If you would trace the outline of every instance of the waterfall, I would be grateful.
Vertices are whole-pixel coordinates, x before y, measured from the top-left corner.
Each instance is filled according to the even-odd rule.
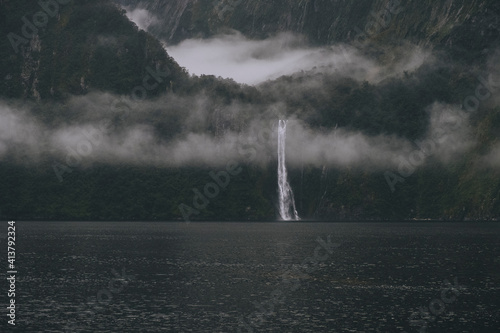
[[[278,131],[278,180],[279,202],[279,212],[282,219],[286,221],[293,220],[301,220],[296,210],[293,192],[288,181],[287,171],[285,163],[285,156],[286,130],[287,121],[283,120],[279,120]]]

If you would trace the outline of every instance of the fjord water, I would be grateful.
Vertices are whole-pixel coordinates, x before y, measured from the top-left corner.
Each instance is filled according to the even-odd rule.
[[[500,324],[500,247],[499,243],[500,225],[491,223],[184,223],[18,222],[18,262],[17,328],[24,332],[249,332],[405,332],[418,332],[421,326],[410,326],[409,319],[413,311],[437,306],[439,300],[445,299],[444,308],[427,320],[426,332],[496,332]],[[322,259],[310,273],[306,273],[298,266],[307,258],[313,257],[319,244],[318,237],[326,243],[329,234],[332,245],[331,253],[321,250]],[[445,279],[453,285],[455,277],[460,287],[456,293],[448,291],[443,295],[443,284]],[[279,302],[274,302],[272,312],[268,301],[276,289],[284,292]],[[295,272],[292,277],[295,288],[284,286],[284,272]],[[246,317],[260,314],[250,327]]]

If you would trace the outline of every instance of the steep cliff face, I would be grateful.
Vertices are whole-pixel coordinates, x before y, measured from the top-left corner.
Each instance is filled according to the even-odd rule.
[[[486,47],[499,38],[500,2],[492,0],[461,0],[429,1],[411,0],[407,1],[391,0],[284,0],[268,1],[216,0],[212,1],[198,0],[158,0],[154,1],[132,0],[114,0],[120,4],[126,6],[130,9],[137,8],[147,9],[159,19],[148,28],[151,32],[170,43],[176,43],[186,38],[211,36],[234,28],[250,38],[264,38],[277,32],[290,31],[307,35],[313,43],[324,44],[370,40],[379,43],[389,43],[405,39],[417,44],[434,45],[438,44],[448,48],[455,48],[457,53],[463,53],[462,49],[469,51],[473,50],[480,55]]]
[[[377,50],[378,46],[394,53],[408,53],[402,40],[445,50],[456,58],[429,64],[400,75],[369,83],[341,77],[335,72],[316,70],[300,72],[255,86],[244,86],[212,76],[189,77],[165,51],[158,40],[134,26],[113,0],[78,0],[59,7],[57,14],[39,22],[37,31],[24,31],[40,8],[38,2],[29,0],[0,0],[0,101],[22,105],[40,125],[45,139],[65,128],[93,122],[95,117],[113,121],[114,131],[108,142],[120,148],[126,128],[149,128],[144,137],[156,138],[146,144],[126,145],[128,153],[136,146],[141,150],[119,165],[107,155],[93,155],[67,169],[56,163],[71,163],[69,152],[51,152],[61,147],[36,145],[31,138],[32,123],[10,139],[16,128],[1,120],[0,155],[6,161],[0,165],[0,217],[30,219],[149,219],[170,220],[183,218],[178,204],[193,202],[193,189],[203,189],[211,172],[220,170],[219,165],[196,161],[158,167],[157,159],[147,160],[149,151],[169,162],[175,156],[155,147],[167,147],[176,142],[188,144],[183,152],[214,160],[224,160],[214,153],[224,150],[224,143],[236,144],[244,169],[195,219],[275,219],[276,181],[275,149],[267,145],[271,137],[255,130],[267,122],[276,124],[275,106],[284,112],[284,116],[303,120],[316,143],[328,143],[318,148],[327,153],[331,143],[339,140],[324,133],[353,133],[377,144],[379,135],[401,138],[415,144],[427,136],[433,113],[447,110],[429,109],[435,102],[450,107],[478,98],[477,110],[470,118],[470,129],[451,136],[452,144],[438,146],[420,169],[415,167],[413,177],[395,165],[373,168],[329,162],[324,158],[289,165],[289,174],[301,217],[333,220],[437,218],[446,219],[498,219],[500,215],[500,109],[498,105],[499,73],[488,79],[489,96],[479,84],[486,84],[477,74],[496,65],[499,57],[490,57],[490,67],[474,63],[497,49],[499,4],[486,0],[405,1],[375,0],[256,1],[158,0],[153,1],[119,0],[128,9],[145,8],[159,19],[147,30],[171,43],[192,37],[207,37],[236,28],[250,38],[264,38],[282,31],[302,32],[315,44],[343,42],[367,44],[362,50]],[[171,74],[147,97],[157,97],[131,107],[136,113],[127,120],[108,116],[108,92],[128,95],[135,86],[152,84],[144,78],[148,67],[163,70],[167,65]],[[463,140],[474,145],[451,164],[443,163],[440,155]],[[27,156],[31,144],[46,153],[38,164],[23,164],[7,156]],[[87,94],[73,99],[91,100],[91,115],[65,97]],[[416,146],[399,156],[407,161],[419,150]],[[362,145],[339,151],[335,156],[362,149]],[[78,144],[64,137],[64,147],[78,148]],[[4,141],[9,150],[10,155],[1,155]],[[221,145],[210,151],[212,139]],[[397,178],[387,180],[386,169]],[[121,149],[108,149],[110,156]],[[375,155],[369,149],[366,161]],[[61,170],[67,170],[62,183]],[[144,156],[144,165],[136,164]]]
[[[20,79],[23,87],[23,97],[32,97],[37,100],[40,100],[40,94],[38,90],[38,75],[40,68],[40,63],[39,54],[41,50],[41,43],[40,39],[37,34],[30,42],[27,48],[23,50],[23,63],[21,71]]]
[[[95,89],[127,94],[136,86],[141,86],[148,67],[159,69],[169,68],[170,77],[162,83],[158,93],[163,92],[171,87],[170,81],[181,81],[188,76],[166,52],[160,43],[153,36],[138,30],[127,18],[122,10],[110,1],[98,1],[90,0],[49,7],[45,7],[34,1],[5,1],[0,2],[0,37],[0,96],[15,98],[30,98],[36,100],[62,97],[67,94],[83,94]]]

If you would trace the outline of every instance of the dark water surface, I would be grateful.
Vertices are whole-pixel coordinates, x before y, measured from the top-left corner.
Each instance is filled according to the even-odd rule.
[[[500,224],[486,223],[189,223],[17,222],[17,331],[30,332],[405,332],[500,332]]]

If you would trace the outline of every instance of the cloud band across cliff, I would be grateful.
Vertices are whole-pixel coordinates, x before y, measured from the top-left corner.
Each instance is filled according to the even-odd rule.
[[[340,76],[352,77],[357,80],[378,81],[393,75],[401,74],[405,71],[411,71],[432,59],[428,52],[418,47],[410,45],[405,46],[406,51],[391,55],[393,59],[385,65],[381,66],[361,53],[357,48],[344,44],[320,47],[315,47],[308,45],[306,39],[302,36],[290,33],[282,33],[263,40],[251,40],[237,32],[231,34],[221,35],[208,39],[194,39],[186,40],[178,45],[166,47],[167,51],[182,66],[189,70],[191,74],[200,75],[212,75],[235,79],[236,82],[253,85],[285,75],[289,75],[303,71],[313,71],[333,73]]]
[[[206,113],[206,102],[205,97],[160,99],[156,101],[142,102],[139,110],[132,100],[123,100],[132,108],[125,118],[120,111],[107,108],[107,101],[117,97],[107,94],[97,94],[73,99],[67,104],[78,116],[72,121],[53,123],[40,121],[31,111],[3,103],[0,107],[0,123],[2,127],[0,138],[0,158],[22,163],[42,160],[53,161],[70,167],[87,166],[97,163],[168,167],[199,166],[216,167],[224,165],[230,160],[262,166],[275,163],[277,147],[276,127],[279,118],[275,111],[266,109],[256,111],[251,120],[239,128],[223,127],[213,130],[206,130],[225,117],[220,115],[218,120]],[[398,167],[401,157],[407,156],[415,149],[416,143],[394,135],[368,135],[360,131],[353,131],[342,128],[330,129],[314,129],[293,116],[289,122],[287,137],[287,163],[292,166],[310,165],[318,167],[325,165],[341,168],[354,167],[376,170]],[[462,117],[459,110],[451,106],[436,104],[428,109],[432,120],[427,138],[434,137],[439,131],[441,140],[434,158],[447,163],[472,147],[473,142],[469,134],[467,117]],[[225,115],[242,112],[242,106],[232,105],[218,111]],[[177,118],[177,124],[170,129],[161,126],[165,119]],[[193,111],[189,114],[178,115],[180,106]]]

